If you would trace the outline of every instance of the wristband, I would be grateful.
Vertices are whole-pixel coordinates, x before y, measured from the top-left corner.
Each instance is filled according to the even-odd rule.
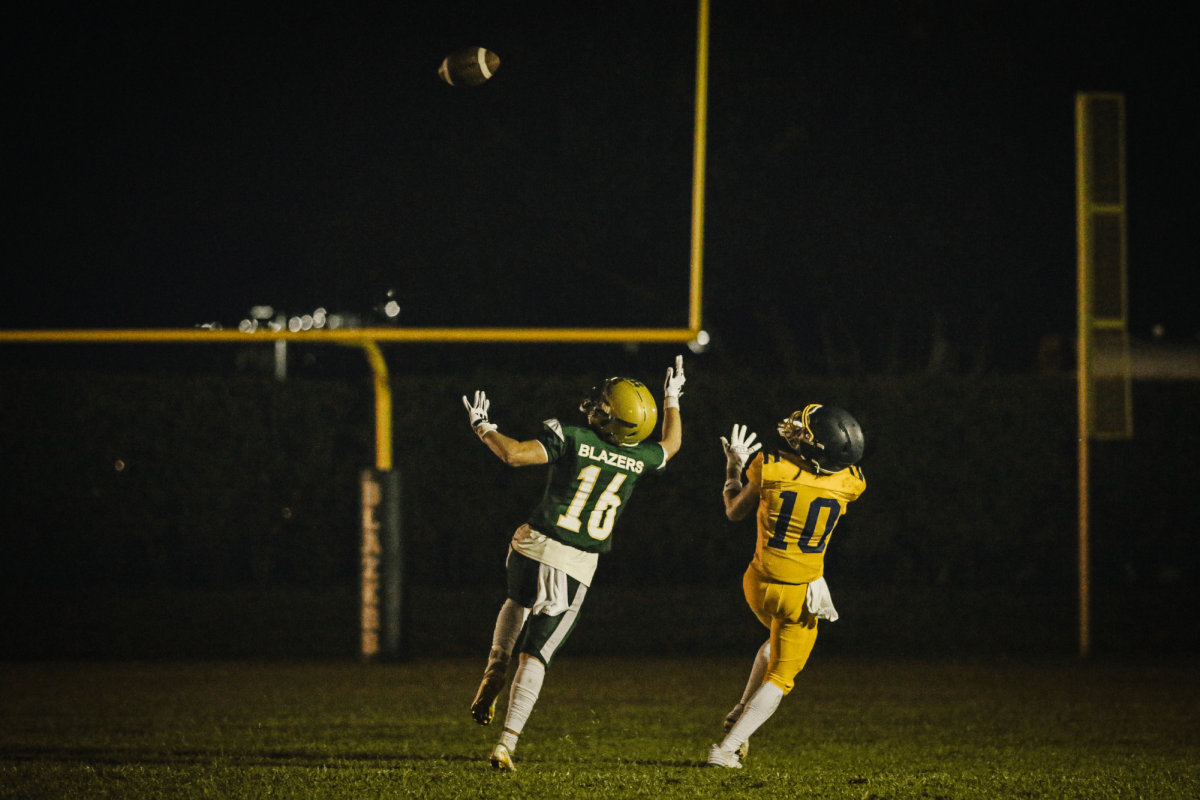
[[[488,422],[481,422],[473,428],[481,440],[488,433],[498,430],[498,425]]]
[[[679,409],[680,407],[678,395],[669,395],[664,398],[664,408],[672,408]]]
[[[724,487],[724,491],[739,491],[742,489],[743,485],[740,480],[734,479],[726,480]]]

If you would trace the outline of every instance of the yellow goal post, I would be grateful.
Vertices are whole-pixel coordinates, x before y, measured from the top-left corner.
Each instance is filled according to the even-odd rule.
[[[1125,440],[1133,437],[1131,356],[1128,328],[1125,144],[1125,106],[1123,93],[1091,92],[1076,95],[1077,329],[1078,478],[1079,490],[1078,567],[1079,579],[1079,656],[1087,658],[1091,649],[1089,494],[1089,440]]]
[[[400,648],[402,560],[403,543],[399,533],[399,477],[393,470],[392,402],[387,364],[379,345],[386,343],[510,343],[567,344],[690,343],[701,338],[709,32],[709,0],[698,0],[691,234],[687,328],[419,328],[383,327],[324,329],[303,331],[180,329],[114,329],[0,330],[0,343],[222,343],[243,344],[272,341],[334,344],[363,348],[374,377],[375,415],[375,471],[364,470],[362,477],[362,559],[361,656],[368,661],[383,655],[398,656]]]

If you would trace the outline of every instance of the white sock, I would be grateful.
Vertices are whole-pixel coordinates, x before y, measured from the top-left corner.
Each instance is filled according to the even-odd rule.
[[[767,681],[756,691],[737,722],[726,736],[721,745],[722,749],[733,751],[742,745],[777,709],[784,695],[783,690],[773,683]]]
[[[739,705],[744,705],[749,702],[754,693],[761,687],[764,680],[770,657],[770,642],[769,638],[759,650],[756,655],[749,678]]]
[[[732,717],[736,720],[742,713],[746,704],[761,685],[765,677],[767,667],[769,663],[770,647],[770,640],[768,639],[757,653],[743,695],[739,701],[727,715],[726,719]]]
[[[493,651],[498,649],[507,654],[511,654],[528,614],[528,610],[509,598],[502,607],[496,621],[492,645]]]
[[[538,699],[545,678],[545,667],[539,659],[522,653],[520,657],[520,664],[513,680],[510,690],[507,713],[501,741],[511,749],[516,747],[516,738],[521,732]],[[506,739],[511,733],[511,745]]]

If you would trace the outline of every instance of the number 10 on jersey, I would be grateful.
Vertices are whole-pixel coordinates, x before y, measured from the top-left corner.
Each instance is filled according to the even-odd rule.
[[[841,513],[841,505],[837,500],[825,497],[818,497],[810,503],[803,528],[798,532],[796,544],[803,553],[822,553],[829,537]],[[781,503],[773,535],[767,542],[768,546],[781,550],[787,549],[787,535],[792,526],[793,515],[797,499],[797,493],[789,490],[780,493]],[[817,530],[822,510],[828,510],[825,525],[817,539]]]

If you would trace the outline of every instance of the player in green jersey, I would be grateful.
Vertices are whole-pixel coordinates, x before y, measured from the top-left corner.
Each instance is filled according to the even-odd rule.
[[[485,445],[505,463],[513,467],[550,464],[545,493],[526,523],[514,533],[506,564],[508,597],[498,616],[487,667],[470,711],[481,726],[491,723],[513,649],[519,650],[519,664],[512,681],[504,729],[490,757],[493,768],[513,771],[512,752],[539,695],[547,667],[574,627],[601,554],[611,549],[613,529],[641,475],[662,473],[667,461],[680,449],[683,433],[678,401],[685,380],[681,355],[665,375],[662,436],[658,443],[644,442],[656,426],[658,414],[653,394],[638,380],[616,377],[608,379],[579,406],[587,418],[587,427],[564,425],[557,419],[546,420],[537,438],[521,442],[501,434],[488,417],[490,402],[483,391],[476,391],[474,402],[462,397],[473,428]]]

